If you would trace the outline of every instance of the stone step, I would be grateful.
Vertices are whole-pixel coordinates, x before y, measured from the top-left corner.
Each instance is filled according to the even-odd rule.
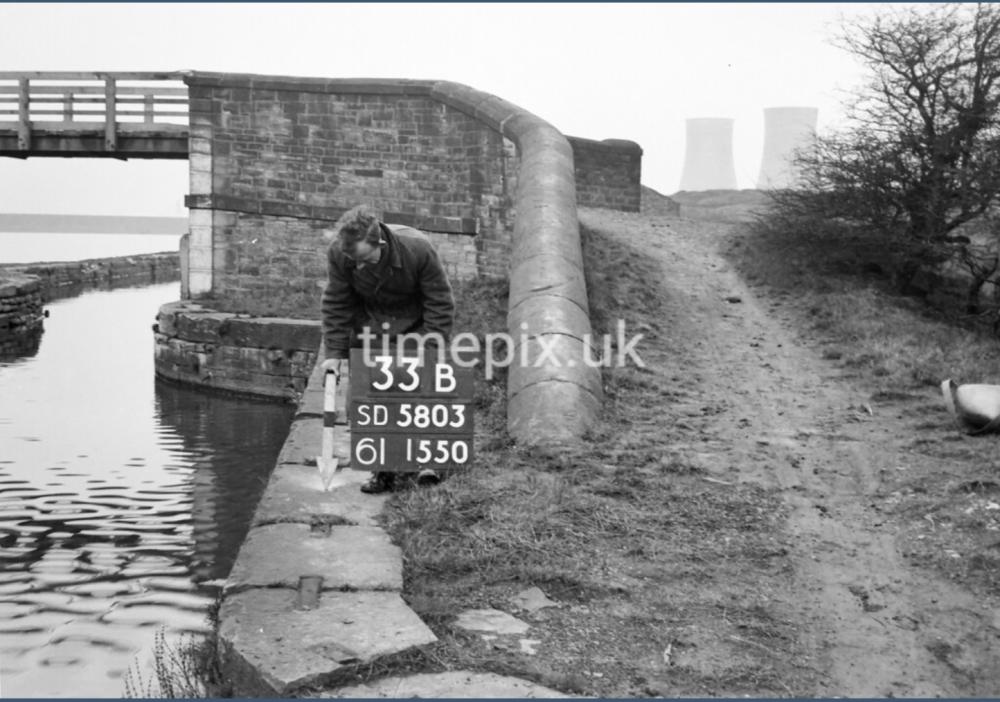
[[[347,666],[364,664],[377,658],[437,641],[432,632],[395,592],[323,592],[316,609],[296,610],[297,592],[289,589],[257,589],[227,597],[220,610],[220,639],[226,653],[226,676],[235,682],[234,697],[287,696],[290,691],[312,683]]]
[[[379,525],[376,520],[389,494],[372,495],[361,493],[358,487],[370,478],[370,473],[345,468],[342,478],[343,485],[327,491],[323,490],[319,469],[315,466],[299,464],[279,464],[274,470],[267,488],[256,510],[252,526],[258,526],[280,522],[291,522],[308,523],[316,521],[330,523],[341,521],[345,524],[373,527]]]
[[[401,591],[402,587],[402,559],[400,549],[392,543],[387,533],[380,528],[359,526],[332,526],[328,534],[316,533],[307,524],[288,523],[268,525],[252,528],[238,555],[224,590],[229,593],[256,587],[277,587],[298,588],[300,576],[323,576],[323,591],[337,589]]]
[[[299,418],[292,423],[289,434],[278,456],[277,465],[292,464],[315,465],[316,458],[321,454],[323,423],[322,418]],[[337,457],[342,465],[348,465],[350,461],[350,432],[347,426],[339,425],[334,427],[334,437],[333,456]]]

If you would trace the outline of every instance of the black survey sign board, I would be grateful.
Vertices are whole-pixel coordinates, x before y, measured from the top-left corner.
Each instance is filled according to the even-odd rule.
[[[472,369],[459,367],[432,352],[426,352],[423,357],[371,354],[367,361],[363,349],[351,349],[351,369],[349,419],[351,427],[351,466],[360,470],[395,472],[412,472],[426,468],[443,469],[462,467],[471,464],[473,449],[473,402],[474,378]]]

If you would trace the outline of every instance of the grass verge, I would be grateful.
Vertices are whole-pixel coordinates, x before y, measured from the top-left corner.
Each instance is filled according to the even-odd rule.
[[[960,383],[1000,383],[1000,343],[985,320],[965,314],[963,289],[945,287],[926,298],[905,297],[894,292],[887,271],[891,270],[892,242],[822,222],[807,227],[765,220],[735,229],[726,249],[727,257],[763,297],[784,310],[805,341],[816,345],[824,358],[844,369],[882,405],[880,415],[886,423],[900,417],[897,429],[904,464],[890,467],[874,506],[899,522],[899,548],[912,564],[928,567],[983,594],[1000,595],[1000,460],[996,436],[968,437],[958,430],[945,410],[936,387],[949,376]]]
[[[831,224],[791,225],[760,220],[746,227],[747,234],[733,237],[726,252],[746,280],[761,287],[769,296],[794,303],[801,329],[815,334],[824,346],[824,356],[854,369],[880,389],[893,390],[933,387],[949,376],[960,382],[986,382],[1000,378],[1000,345],[979,316],[965,315],[963,291],[946,285],[927,298],[897,295],[889,281],[893,243],[875,234],[864,234]]]
[[[787,578],[781,501],[756,486],[720,486],[704,480],[699,467],[665,448],[681,437],[661,410],[674,392],[666,369],[628,367],[605,370],[606,401],[601,426],[578,447],[551,453],[522,449],[511,444],[505,433],[505,377],[477,383],[477,459],[474,468],[454,475],[435,487],[394,494],[384,513],[385,525],[404,553],[404,598],[440,638],[436,644],[380,661],[337,680],[337,684],[356,683],[387,675],[465,669],[515,675],[573,694],[609,697],[808,694],[810,672],[800,665],[794,627],[773,605],[775,592]],[[658,310],[664,300],[658,272],[647,258],[600,231],[583,231],[594,332],[613,332],[616,319],[625,318],[628,328],[644,331],[653,345],[661,332]],[[505,328],[506,292],[498,283],[473,283],[456,292],[463,303],[455,330],[483,334]],[[532,626],[525,635],[488,638],[454,627],[455,615],[471,608],[497,608],[518,616]],[[530,612],[515,607],[513,597],[535,585],[558,605]]]

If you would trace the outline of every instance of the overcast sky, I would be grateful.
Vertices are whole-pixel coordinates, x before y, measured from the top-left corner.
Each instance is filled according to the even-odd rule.
[[[838,123],[843,92],[858,84],[862,73],[854,59],[831,44],[841,18],[870,13],[877,5],[864,3],[518,4],[339,4],[231,3],[209,4],[0,4],[0,70],[135,71],[191,69],[327,77],[380,77],[452,80],[500,96],[544,118],[565,134],[596,139],[619,138],[637,141],[644,150],[642,183],[668,194],[679,189],[687,117],[734,117],[734,153],[739,187],[755,187],[763,140],[763,108],[775,106],[818,106],[820,130]],[[85,159],[0,159],[0,212],[182,215],[187,183],[187,162]]]

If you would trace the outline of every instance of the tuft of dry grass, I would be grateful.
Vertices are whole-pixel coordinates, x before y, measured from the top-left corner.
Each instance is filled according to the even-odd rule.
[[[960,382],[1000,382],[1000,343],[982,319],[964,314],[964,300],[956,289],[945,287],[927,299],[904,296],[895,292],[888,272],[893,269],[893,242],[874,234],[862,233],[830,223],[795,224],[762,218],[730,242],[726,255],[749,282],[765,288],[771,296],[790,302],[807,313],[798,317],[804,332],[820,338],[826,359],[837,360],[870,380],[878,390],[907,389],[935,386],[949,376]]]
[[[124,679],[126,698],[196,699],[230,696],[231,686],[224,683],[220,663],[215,646],[216,640],[214,635],[207,636],[183,635],[173,642],[168,641],[165,629],[161,627],[156,633],[154,639],[152,677],[147,678],[137,667],[130,667]]]

